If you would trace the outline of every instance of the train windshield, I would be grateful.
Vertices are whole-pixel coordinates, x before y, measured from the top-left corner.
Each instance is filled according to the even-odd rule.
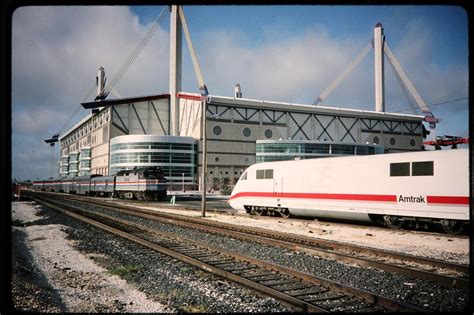
[[[162,170],[161,172],[161,168],[157,167],[149,167],[151,168],[147,168],[143,169],[143,177],[146,178],[159,178],[163,177]]]

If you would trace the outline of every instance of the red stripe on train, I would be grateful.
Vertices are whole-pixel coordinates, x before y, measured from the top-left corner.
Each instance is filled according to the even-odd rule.
[[[469,203],[469,197],[463,196],[427,196],[427,203],[432,204],[457,204],[468,205]]]
[[[241,192],[230,197],[229,200],[241,197],[259,197],[282,198],[316,199],[332,199],[337,200],[360,201],[374,201],[393,202],[397,202],[397,195],[380,195],[358,194],[334,194],[312,193],[277,193],[275,194],[271,192]],[[469,205],[469,197],[461,196],[427,196],[427,204],[448,204]]]
[[[357,194],[339,194],[317,193],[281,193],[255,192],[241,192],[243,193],[238,193],[230,197],[229,199],[233,199],[241,197],[264,197],[287,198],[316,199],[327,199],[350,200],[375,201],[393,202],[397,202],[397,195],[379,195]]]

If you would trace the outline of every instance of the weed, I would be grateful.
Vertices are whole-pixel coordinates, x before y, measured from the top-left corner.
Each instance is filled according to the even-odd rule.
[[[12,221],[12,226],[24,227],[22,226],[24,226],[24,222],[21,220],[16,219]]]
[[[113,275],[118,275],[119,277],[123,277],[135,272],[140,271],[144,267],[140,265],[136,265],[128,264],[130,265],[125,265],[117,267],[113,267],[108,270],[109,273]]]
[[[208,312],[208,308],[206,306],[200,305],[186,305],[182,307],[182,311],[186,313],[206,313]]]

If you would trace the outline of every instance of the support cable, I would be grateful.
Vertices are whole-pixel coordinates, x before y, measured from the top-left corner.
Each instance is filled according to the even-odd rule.
[[[421,97],[416,90],[406,74],[403,70],[401,66],[398,61],[393,54],[386,43],[385,43],[384,47],[384,51],[389,61],[393,66],[395,70],[398,74],[407,88],[408,90],[415,100],[417,104],[424,113],[430,113],[429,109]]]
[[[455,102],[467,99],[469,99],[469,97],[462,97],[464,98],[460,98],[446,101],[434,104],[430,104],[429,106],[430,108],[433,107],[441,105],[445,105],[449,103]],[[393,111],[393,113],[398,113],[410,110],[410,108],[406,108],[398,111]]]
[[[327,87],[313,103],[313,105],[317,105],[321,102],[328,96],[332,93],[332,92],[347,76],[367,55],[371,49],[372,47],[372,40],[356,57],[346,68],[343,73],[342,73]]]
[[[197,78],[198,84],[202,94],[207,96],[209,93],[206,85],[204,81],[203,77],[196,54],[194,49],[189,31],[184,13],[182,6],[178,5],[178,10],[182,25],[184,31],[185,37],[191,57],[196,76]]]
[[[94,84],[92,87],[82,101],[82,102],[78,104],[78,105],[74,111],[63,125],[56,134],[59,135],[61,134],[68,125],[72,119],[76,114],[82,107],[81,104],[82,103],[86,101],[91,95],[92,93],[96,88],[96,87]]]
[[[144,37],[134,49],[130,53],[128,57],[125,62],[119,70],[113,77],[104,91],[104,99],[108,95],[125,73],[141,52],[145,46],[146,46],[153,35],[158,28],[159,27],[159,23],[165,11],[166,7],[164,7],[158,16],[155,20],[152,26]]]
[[[404,95],[407,100],[408,103],[413,114],[417,115],[416,107],[415,103],[402,79],[398,73],[395,69],[393,64],[392,64],[391,60],[387,58],[392,69],[394,75],[396,79],[399,84]]]

